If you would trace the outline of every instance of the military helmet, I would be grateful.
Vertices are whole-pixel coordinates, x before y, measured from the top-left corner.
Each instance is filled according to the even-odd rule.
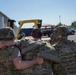
[[[68,36],[69,32],[70,31],[66,28],[68,27],[62,26],[58,26],[60,27],[56,27],[53,32],[54,35],[62,35],[60,36],[64,37]]]
[[[15,39],[15,34],[12,28],[10,27],[4,27],[6,28],[1,28],[0,31],[0,40],[11,40]]]

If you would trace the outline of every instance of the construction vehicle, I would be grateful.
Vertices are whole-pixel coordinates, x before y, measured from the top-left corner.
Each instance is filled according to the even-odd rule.
[[[25,20],[19,21],[18,25],[19,23],[19,27],[18,27],[16,32],[15,35],[16,33],[16,38],[18,38],[19,34],[20,31],[23,25],[27,23],[34,23],[34,26],[33,27],[37,28],[41,28],[42,22],[42,20],[40,19],[34,19],[30,20]],[[8,27],[12,27],[14,30],[14,24],[15,20],[8,20]],[[33,29],[33,28],[32,27],[32,29]]]
[[[13,20],[8,19],[8,25],[7,23],[8,27],[10,27],[14,29],[14,22],[15,22],[17,21]]]
[[[44,33],[46,31],[47,32],[49,30],[47,29],[52,29],[47,27],[49,26],[48,25],[44,26],[42,26],[42,20],[40,19],[34,19],[30,20],[25,20],[19,21],[19,26],[16,32],[16,38],[17,40],[20,36],[20,32],[23,25],[27,23],[34,23],[34,27],[33,25],[32,30],[34,28],[36,28],[39,29],[37,28],[41,29],[42,33]],[[14,22],[16,21],[12,20],[9,20],[8,22],[8,26],[12,27],[13,29],[13,26],[12,26]],[[44,40],[48,42],[50,41],[50,37],[44,37],[46,38],[42,37],[42,40]],[[46,28],[41,28],[44,27]],[[10,25],[11,23],[12,25]],[[22,34],[24,34],[23,32]],[[27,28],[26,27],[26,29],[27,29]],[[27,32],[28,32],[28,31],[27,30]],[[46,34],[47,34],[48,33],[46,33]],[[26,34],[25,33],[25,35],[26,35]],[[43,35],[44,35],[45,34],[43,34]]]
[[[38,19],[35,19],[31,20],[25,20],[19,21],[19,26],[16,33],[16,38],[18,38],[20,30],[21,30],[22,26],[26,23],[34,23],[34,27],[37,28],[41,28],[42,22],[42,20]],[[26,35],[26,34],[25,33],[25,35]]]
[[[47,25],[43,25],[42,24],[41,29],[43,36],[47,36],[50,37],[53,31],[54,27],[55,26],[51,25],[45,24]]]
[[[54,27],[54,25],[46,24],[44,25],[42,25],[41,28],[42,36],[42,40],[46,41],[46,42],[50,43],[51,38]]]

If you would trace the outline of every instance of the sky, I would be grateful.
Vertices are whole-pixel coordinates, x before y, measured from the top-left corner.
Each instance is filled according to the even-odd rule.
[[[52,24],[57,25],[60,21],[62,24],[71,25],[72,22],[75,21],[76,21],[76,0],[0,0],[0,11],[4,13],[6,15],[11,19],[17,20],[15,21],[17,22],[21,20],[37,19],[42,19],[42,24],[50,24],[54,25]]]

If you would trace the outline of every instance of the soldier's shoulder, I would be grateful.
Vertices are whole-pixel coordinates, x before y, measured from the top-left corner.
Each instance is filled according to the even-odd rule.
[[[68,43],[69,47],[70,47],[76,50],[76,42],[72,40],[72,42],[70,39]]]
[[[61,50],[66,52],[67,51],[72,52],[72,51],[76,52],[76,42],[74,41],[68,40],[64,40],[66,41],[62,41],[56,45],[57,48]]]
[[[27,37],[24,38],[26,39],[33,39],[33,37],[29,36]]]

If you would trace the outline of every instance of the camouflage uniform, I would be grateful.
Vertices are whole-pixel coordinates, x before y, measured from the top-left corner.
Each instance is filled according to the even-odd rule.
[[[60,59],[58,57],[56,52],[52,46],[51,46],[47,43],[43,42],[40,40],[33,39],[29,38],[29,39],[28,38],[20,40],[20,44],[19,48],[21,52],[22,58],[22,59],[28,61],[26,60],[31,60],[36,58],[34,57],[40,56],[44,58],[44,63],[40,65],[36,64],[38,65],[33,65],[33,66],[27,69],[20,71],[22,70],[17,70],[14,66],[11,60],[11,56],[13,49],[17,46],[10,46],[4,47],[0,49],[1,53],[0,51],[0,75],[52,75],[52,61],[55,62],[59,63]],[[1,35],[0,40],[13,40],[15,37],[13,32],[14,31],[9,28],[3,28],[1,29],[0,30],[0,37]]]
[[[67,33],[69,33],[67,32],[68,30],[65,27],[59,27],[54,30],[54,32],[53,32],[53,37],[51,38],[56,39],[56,41],[55,40],[54,41],[52,41],[52,44],[54,44],[56,50],[56,49],[61,60],[61,63],[60,64],[55,65],[54,70],[55,70],[55,75],[76,75],[76,43],[74,41],[71,41],[67,39]],[[54,35],[58,37],[60,35],[62,36],[60,39],[57,40],[56,38],[54,38]],[[59,35],[57,36],[57,34]],[[67,30],[67,31],[66,30]]]
[[[13,64],[11,60],[11,57],[13,49],[12,47],[14,46],[6,46],[8,47],[4,47],[0,49],[0,75],[24,75],[19,72],[21,71],[16,70],[16,69]],[[12,29],[10,28],[3,28],[1,29],[0,30],[0,38],[1,42],[3,40],[13,40],[15,37]]]
[[[40,56],[44,58],[44,63],[40,65],[39,64],[33,65],[33,66],[29,68],[24,70],[25,75],[52,75],[52,62],[56,62],[59,63],[60,61],[60,59],[59,59],[55,50],[51,45],[45,42],[40,40],[36,40],[36,39],[29,37],[31,38],[27,37],[26,38],[21,40],[20,43],[21,43],[21,47],[19,46],[20,47],[23,60],[27,60],[26,61],[34,59],[38,56]]]
[[[12,50],[11,48],[12,46],[8,47],[4,47],[0,49],[0,75],[25,75],[23,74],[15,68],[11,60]]]

